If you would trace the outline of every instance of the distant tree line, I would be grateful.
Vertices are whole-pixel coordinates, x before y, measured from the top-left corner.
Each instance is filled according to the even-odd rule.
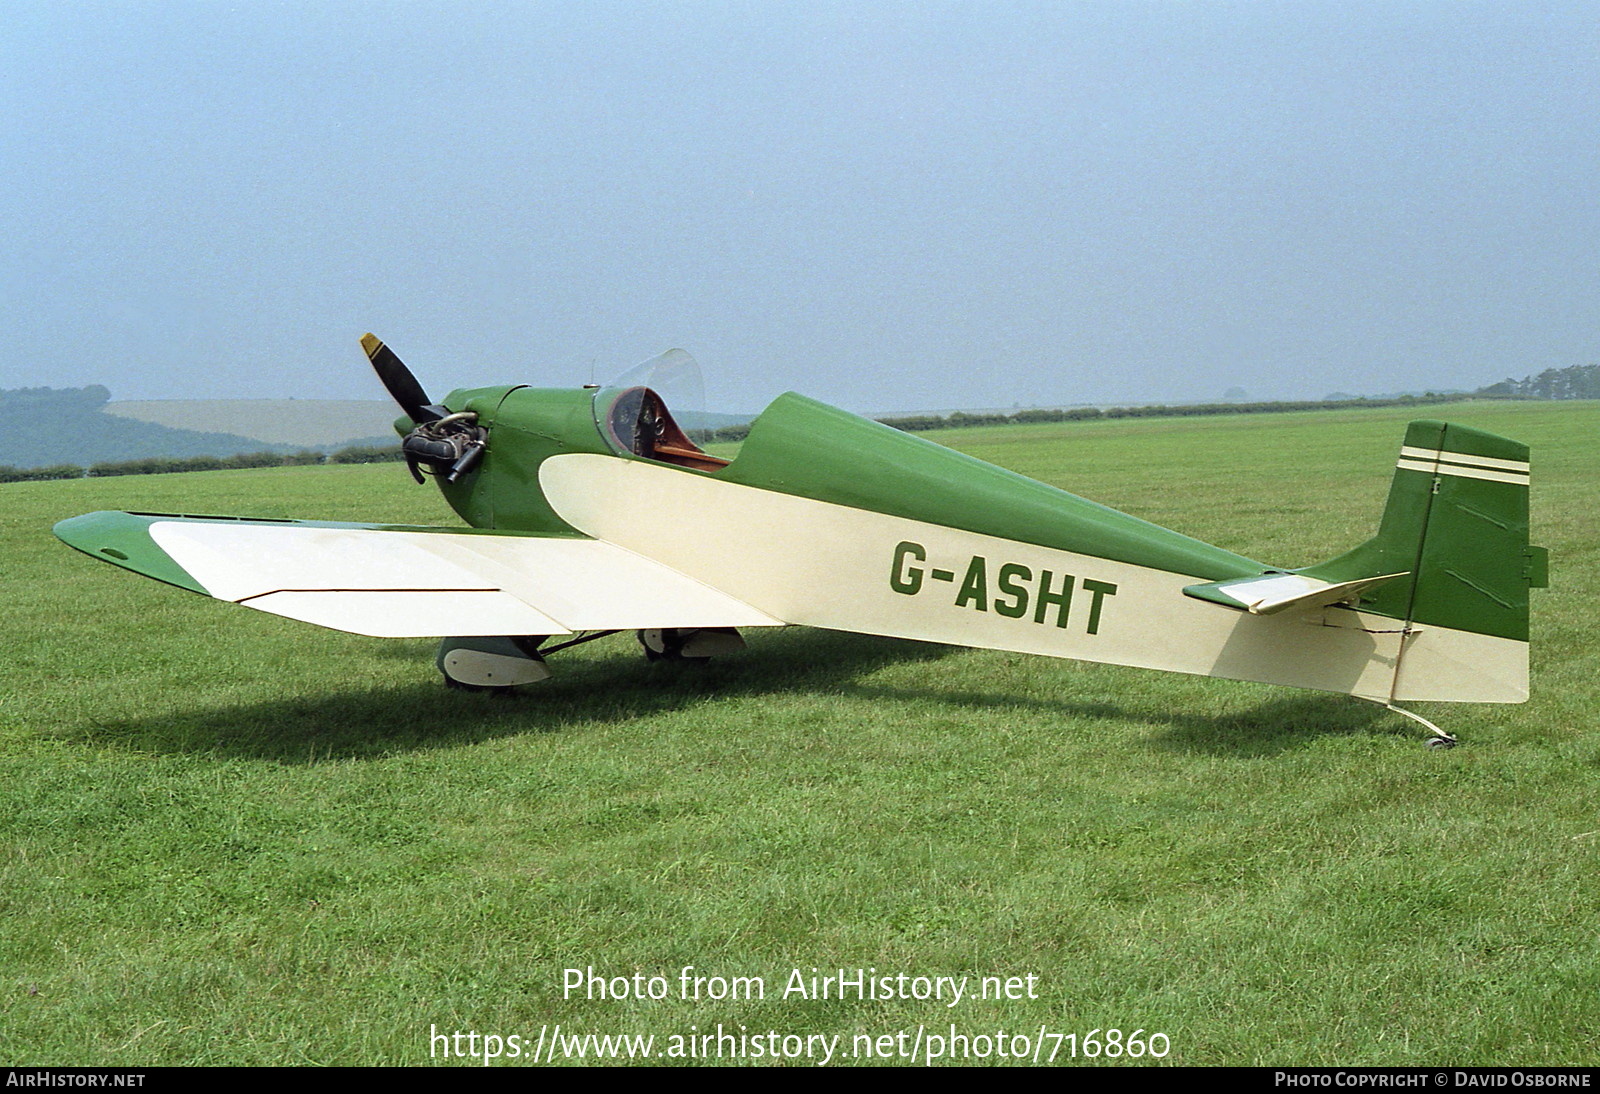
[[[1519,380],[1509,378],[1496,384],[1480,389],[1479,394],[1557,400],[1586,399],[1600,399],[1600,365],[1590,364],[1559,369],[1547,369],[1536,375],[1531,375]]]
[[[85,466],[66,464],[35,468],[0,466],[0,483],[216,470],[232,470],[270,467],[397,462],[403,459],[400,447],[396,446],[350,446],[330,453],[308,450],[287,453],[271,452],[246,453],[222,457],[161,457],[96,463]]]
[[[914,432],[981,426],[1085,421],[1131,418],[1155,418],[1272,413],[1335,409],[1430,405],[1471,399],[1481,396],[1464,393],[1429,393],[1421,395],[1405,395],[1392,398],[1354,398],[1335,400],[1169,405],[1149,405],[1101,408],[1090,406],[1054,409],[1023,409],[1010,414],[955,412],[949,415],[921,415],[879,418],[875,420],[903,431]],[[696,433],[696,437],[715,442],[735,442],[744,440],[750,430],[749,424]]]
[[[74,389],[56,389],[45,387],[0,390],[0,410],[9,415],[24,414],[28,415],[69,413],[99,413],[110,400],[110,392],[105,386],[96,384]]]

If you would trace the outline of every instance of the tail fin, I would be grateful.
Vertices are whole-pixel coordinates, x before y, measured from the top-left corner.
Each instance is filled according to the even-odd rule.
[[[1409,425],[1377,536],[1353,551],[1299,573],[1337,583],[1405,571],[1406,575],[1375,587],[1362,599],[1361,610],[1403,621],[1405,636],[1396,673],[1394,699],[1447,699],[1512,702],[1527,698],[1528,588],[1546,585],[1546,552],[1528,544],[1529,451],[1526,445],[1468,427],[1425,419]]]

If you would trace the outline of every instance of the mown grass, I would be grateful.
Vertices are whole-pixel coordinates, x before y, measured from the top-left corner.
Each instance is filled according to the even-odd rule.
[[[8,485],[0,489],[8,663],[0,692],[0,1061],[13,1064],[429,1063],[428,1028],[534,1035],[545,1022],[573,1031],[671,1034],[717,1026],[851,1036],[917,1028],[1164,1031],[1177,1064],[1593,1064],[1600,1056],[1600,834],[1595,635],[1596,404],[1461,404],[1447,415],[1533,444],[1535,540],[1552,549],[1553,588],[1536,594],[1534,700],[1521,707],[1427,705],[1422,711],[1463,736],[1462,748],[1429,753],[1410,724],[1369,705],[1315,693],[801,630],[751,634],[747,654],[701,667],[647,665],[623,635],[561,654],[555,678],[512,700],[448,692],[435,682],[429,642],[367,640],[230,607],[91,563],[48,536],[53,520],[98,508],[441,523],[449,514],[394,466],[304,468]],[[940,433],[940,441],[1257,558],[1302,566],[1355,544],[1373,530],[1407,414],[1380,410],[1223,419],[1084,423]],[[782,1001],[776,995],[792,967],[941,975],[1039,975],[1039,999],[1003,1002]],[[765,976],[765,1002],[564,1000],[561,970],[591,965],[606,974]]]

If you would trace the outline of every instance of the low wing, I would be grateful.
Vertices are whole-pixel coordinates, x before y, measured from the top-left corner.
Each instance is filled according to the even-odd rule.
[[[774,626],[784,622],[678,571],[617,546],[585,537],[454,529],[113,512],[97,512],[63,521],[53,529],[60,539],[87,554],[162,581],[231,602],[336,629],[378,637],[411,637],[563,634],[581,630]]]

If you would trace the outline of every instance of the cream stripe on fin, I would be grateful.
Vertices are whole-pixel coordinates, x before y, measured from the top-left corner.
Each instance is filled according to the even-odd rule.
[[[1529,485],[1529,476],[1525,473],[1519,475],[1515,473],[1475,469],[1444,464],[1424,463],[1408,459],[1402,459],[1395,464],[1398,469],[1505,483],[1524,486]]]
[[[1447,462],[1483,468],[1527,473],[1530,469],[1530,462],[1501,459],[1443,450],[1428,449],[1411,446],[1402,446],[1400,453],[1401,457],[1428,460],[1442,460]]]

